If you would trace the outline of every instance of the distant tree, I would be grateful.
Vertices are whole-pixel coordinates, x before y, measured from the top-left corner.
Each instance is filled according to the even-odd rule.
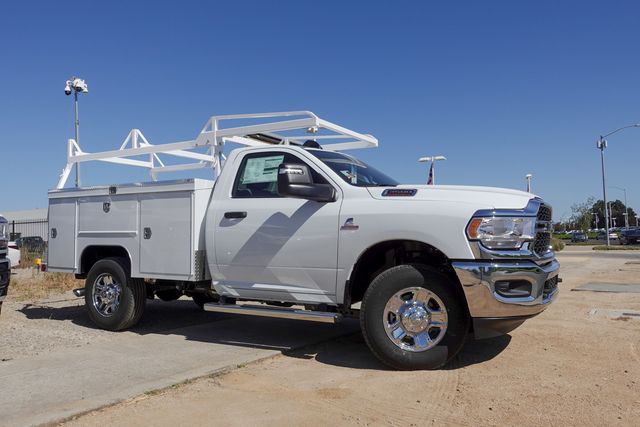
[[[625,217],[626,207],[623,202],[619,200],[609,202],[611,203],[611,216],[616,227],[623,227],[625,224]],[[605,226],[604,217],[605,219],[604,202],[599,200],[593,204],[592,210],[597,213],[599,220],[599,224],[598,228],[604,228]],[[632,208],[628,208],[629,218],[629,225],[635,225],[637,214]]]
[[[586,230],[590,229],[593,223],[593,209],[595,198],[591,197],[584,202],[576,203],[571,206],[572,214],[569,220],[574,224],[577,229],[582,230]]]

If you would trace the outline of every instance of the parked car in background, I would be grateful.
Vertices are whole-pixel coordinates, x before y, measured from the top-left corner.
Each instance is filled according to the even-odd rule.
[[[10,279],[10,262],[6,257],[7,253],[8,239],[8,223],[4,217],[0,215],[0,311],[1,309],[2,303],[5,298],[6,297]]]
[[[578,232],[573,233],[571,238],[571,242],[584,242],[588,241],[588,237],[586,233],[578,231]]]
[[[597,236],[597,239],[600,240],[606,240],[606,231],[600,231]],[[610,231],[609,234],[609,239],[612,240],[616,240],[619,238],[618,233]]]
[[[636,227],[632,228],[628,228],[620,230],[619,238],[619,242],[621,245],[630,244],[637,244],[640,240],[640,228]]]
[[[45,243],[41,236],[27,236],[25,237],[20,237],[15,240],[15,243],[18,249],[25,249],[29,251],[40,251],[44,249]]]
[[[20,251],[15,242],[12,241],[8,243],[8,251],[7,255],[10,262],[10,267],[16,267],[19,265],[20,259]]]

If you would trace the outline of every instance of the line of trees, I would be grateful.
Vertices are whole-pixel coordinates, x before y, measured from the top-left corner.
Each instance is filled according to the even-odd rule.
[[[578,203],[571,206],[572,214],[568,223],[556,223],[555,230],[567,230],[571,229],[578,230],[601,229],[605,228],[605,213],[603,200],[597,200],[591,197],[584,202]],[[625,227],[625,216],[627,212],[629,217],[628,224],[635,227],[638,223],[638,218],[636,212],[631,208],[628,209],[623,202],[619,200],[609,202],[611,215],[610,222],[611,227]]]

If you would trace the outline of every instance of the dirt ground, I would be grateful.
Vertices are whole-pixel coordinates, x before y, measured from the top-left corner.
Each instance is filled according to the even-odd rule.
[[[147,425],[173,426],[188,425],[403,425],[407,426],[434,425],[638,425],[640,418],[640,318],[629,316],[615,319],[589,314],[594,309],[619,309],[640,311],[640,294],[624,293],[577,292],[570,289],[587,282],[640,283],[640,253],[596,253],[587,248],[570,248],[560,254],[563,281],[561,295],[549,309],[507,336],[481,341],[469,341],[461,353],[446,369],[438,371],[398,372],[387,369],[373,358],[358,334],[249,365],[220,376],[203,378],[165,390],[147,394],[123,403],[87,414],[63,424],[69,426],[104,424],[118,426]]]

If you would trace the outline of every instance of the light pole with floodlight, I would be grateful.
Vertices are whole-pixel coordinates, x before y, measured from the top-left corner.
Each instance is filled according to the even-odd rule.
[[[417,160],[420,162],[431,162],[430,171],[430,178],[431,184],[435,185],[435,162],[438,161],[443,160],[447,160],[445,156],[439,155],[437,156],[432,156],[422,157]]]
[[[74,92],[74,103],[75,125],[75,140],[76,144],[79,144],[79,126],[78,103],[78,93],[88,93],[88,86],[84,80],[74,76],[67,80],[64,91],[67,96]],[[80,187],[80,166],[78,161],[75,166],[76,168],[75,187]]]
[[[605,172],[604,151],[607,146],[607,141],[605,138],[618,132],[624,129],[635,127],[640,127],[640,124],[633,124],[631,125],[625,126],[617,129],[607,134],[600,136],[597,142],[597,147],[601,152],[602,185],[603,187],[603,198],[605,214],[606,238],[607,246],[610,246],[609,231],[609,221],[607,209],[606,191]]]

